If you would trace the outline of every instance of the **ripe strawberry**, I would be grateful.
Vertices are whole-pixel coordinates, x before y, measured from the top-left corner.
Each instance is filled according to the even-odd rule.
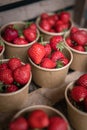
[[[1,46],[0,44],[0,54],[2,52],[3,48],[2,44]]]
[[[20,59],[18,58],[10,58],[8,62],[8,66],[12,71],[21,66],[22,64]]]
[[[53,61],[49,58],[43,58],[41,62],[40,66],[44,68],[52,69],[56,67],[56,62]]]
[[[34,63],[39,64],[40,64],[40,63],[42,59],[45,55],[46,53],[45,49],[43,45],[39,43],[36,43],[32,44],[30,48],[28,50],[28,56],[32,59]]]
[[[80,102],[84,100],[87,95],[87,89],[81,86],[74,86],[72,89],[70,94],[72,99],[77,102]]]
[[[77,30],[79,31],[77,31],[74,33],[72,33],[71,38],[71,39],[77,43],[79,45],[80,45],[84,46],[87,42],[87,37],[82,33],[80,32],[82,31]]]
[[[54,26],[56,21],[54,19],[53,15],[50,15],[47,19],[47,20],[51,26],[51,27]]]
[[[63,118],[56,116],[52,116],[54,117],[50,117],[49,122],[50,122],[48,128],[48,130],[67,130],[68,126],[68,124]]]
[[[54,51],[51,55],[51,60],[55,62],[60,59],[65,57],[63,53],[60,51]]]
[[[23,33],[25,37],[28,41],[29,42],[31,42],[35,40],[37,36],[37,34],[33,29],[29,28],[25,28],[23,31]]]
[[[63,24],[58,25],[58,23],[55,27],[56,32],[63,32],[67,30],[68,29],[68,25],[67,27],[66,24],[63,23]]]
[[[58,50],[59,44],[64,41],[63,40],[62,36],[54,36],[50,38],[50,45],[53,50]]]
[[[87,74],[85,74],[81,75],[76,81],[76,84],[84,87],[87,88]]]
[[[49,15],[48,14],[44,12],[44,14],[43,12],[40,16],[41,20],[44,19],[48,18]]]
[[[44,46],[46,52],[45,57],[49,57],[51,53],[52,50],[50,44],[48,43],[45,45]]]
[[[70,35],[72,35],[72,33],[74,33],[79,30],[78,28],[74,26],[75,27],[72,27],[70,31]]]
[[[18,83],[22,85],[24,85],[29,81],[30,77],[30,72],[31,68],[29,64],[24,64],[26,65],[23,65],[14,70],[13,74],[14,80]]]
[[[7,63],[1,63],[0,66],[0,71],[8,68],[8,67]]]
[[[10,122],[9,126],[9,130],[28,130],[28,124],[25,118],[21,116],[22,117],[19,117],[11,122]]]
[[[18,87],[16,85],[12,84],[11,85],[7,85],[6,89],[5,90],[6,93],[14,92],[18,90]]]
[[[51,26],[47,19],[42,19],[44,20],[41,20],[39,24],[42,29],[46,31],[49,31],[51,28]]]
[[[64,66],[68,64],[69,62],[68,58],[64,57],[65,58],[61,58],[60,61],[63,65]]]
[[[78,45],[71,47],[76,50],[84,52],[85,50],[85,48],[81,45]]]
[[[66,43],[71,47],[75,46],[74,45],[70,37],[67,37],[66,39]]]
[[[14,39],[13,43],[19,45],[29,44],[28,43],[28,42],[25,38],[21,37],[18,37]]]
[[[0,71],[0,81],[6,84],[12,84],[13,80],[12,71],[11,70],[7,68],[8,69],[4,69]]]
[[[36,33],[37,27],[35,23],[31,23],[29,27],[30,28],[34,30]]]
[[[4,38],[7,42],[11,42],[16,38],[18,37],[18,31],[17,30],[12,28],[6,27],[4,31],[3,38],[4,36]]]
[[[61,12],[59,16],[60,18],[63,22],[64,23],[65,23],[69,22],[70,18],[70,13],[68,12]]]
[[[48,126],[49,124],[49,119],[47,114],[42,110],[38,110],[40,109],[36,110],[35,110],[31,112],[28,118],[28,122],[31,128],[43,128]]]

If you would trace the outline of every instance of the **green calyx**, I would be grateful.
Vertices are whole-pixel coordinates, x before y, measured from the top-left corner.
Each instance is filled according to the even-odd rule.
[[[23,30],[19,28],[19,26],[15,24],[13,26],[14,30],[15,28],[18,32],[18,35],[21,36],[23,36]]]
[[[64,49],[64,42],[59,42],[57,45],[57,49],[61,51]]]
[[[56,68],[62,68],[64,66],[62,62],[60,60],[58,61],[57,62]]]

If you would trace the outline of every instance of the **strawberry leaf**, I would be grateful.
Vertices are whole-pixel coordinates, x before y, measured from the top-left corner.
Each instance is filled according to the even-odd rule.
[[[59,49],[62,53],[62,51],[64,48],[64,42],[59,42],[57,45],[58,51]]]
[[[57,61],[57,65],[56,68],[62,68],[64,66],[62,62],[61,61]]]

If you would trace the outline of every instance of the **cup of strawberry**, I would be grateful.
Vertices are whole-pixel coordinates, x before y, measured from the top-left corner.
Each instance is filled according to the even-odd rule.
[[[0,38],[0,60],[4,58],[5,45],[4,44]]]
[[[32,130],[30,129],[35,130],[33,129],[42,130],[61,130],[59,129],[64,130],[70,130],[70,128],[69,123],[64,115],[59,111],[54,108],[50,107],[51,106],[41,105],[33,105],[35,106],[31,106],[23,109],[16,113],[12,119],[9,123],[8,125],[9,129],[10,130],[29,130],[27,129]]]
[[[63,83],[64,83],[65,78],[69,69],[70,63],[71,65],[72,59],[73,57],[71,52],[68,48],[63,45],[63,37],[61,36],[54,36],[47,42],[37,42],[32,45],[28,50],[28,56],[30,65],[31,63],[32,69],[32,74],[33,74],[32,78],[33,80],[38,86],[46,88],[54,88],[59,86]]]
[[[77,130],[83,130],[81,129],[86,130],[87,128],[87,74],[85,73],[80,76],[74,81],[68,84],[68,85],[65,90],[65,97],[67,106],[68,116],[68,117],[73,128]]]
[[[32,75],[31,71],[31,67],[30,64],[26,63],[25,65],[19,58],[11,58],[9,59],[4,59],[0,61],[0,112],[10,112],[15,111],[20,109],[22,105],[25,101],[28,96],[29,86],[31,82]]]
[[[5,44],[6,47],[5,52],[5,58],[8,59],[13,57],[17,57],[21,59],[23,62],[27,62],[27,48],[28,48],[35,42],[39,39],[39,32],[37,28],[35,23],[34,22],[28,23],[30,22],[17,21],[13,21],[15,22],[11,22],[2,26],[0,30],[0,36],[2,40]]]
[[[71,17],[69,12],[63,11],[64,12],[56,13],[49,13],[45,12],[40,15],[36,20],[36,24],[38,28],[43,36],[44,40],[48,41],[52,36],[62,35],[62,37],[65,33],[69,32],[72,25]]]
[[[72,52],[73,54],[73,60],[71,66],[70,64],[70,68],[73,70],[76,70],[86,72],[87,70],[87,29],[83,28],[79,28],[74,26],[75,27],[72,27],[69,34],[65,35],[65,41],[66,47],[67,45]]]

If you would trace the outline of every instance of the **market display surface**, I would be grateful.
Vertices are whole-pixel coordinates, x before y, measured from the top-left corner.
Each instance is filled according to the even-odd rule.
[[[0,31],[0,35],[1,39],[0,46],[1,50],[0,51],[1,56],[0,57],[0,117],[0,130],[26,130],[30,130],[36,128],[46,130],[53,130],[53,128],[60,130],[68,130],[73,129],[79,130],[83,129],[86,130],[87,123],[86,119],[87,113],[86,114],[87,108],[87,68],[87,33],[86,29],[80,29],[76,27],[71,27],[72,23],[70,19],[70,14],[67,12],[60,12],[62,13],[49,15],[46,13],[44,13],[39,17],[43,20],[39,22],[40,29],[41,27],[48,32],[47,36],[48,38],[48,34],[51,34],[47,41],[39,28],[38,29],[37,23],[16,22],[12,22],[6,25],[1,27]],[[75,114],[76,117],[78,117],[72,110],[75,106],[75,112],[81,113],[82,117],[84,121],[80,127],[75,124],[75,122],[79,123],[78,118],[74,121],[73,115]],[[38,124],[38,120],[37,123],[34,119],[41,118],[40,115],[44,115],[44,122],[42,119],[42,125]],[[84,64],[77,63],[73,60],[77,57],[75,56],[78,55],[78,59],[85,59],[81,62]],[[19,122],[24,121],[24,126],[21,126]],[[23,117],[22,112],[26,111]],[[71,88],[68,91],[67,88],[69,87]],[[56,120],[56,124],[55,125],[54,120]],[[59,35],[55,34],[59,32]],[[80,78],[83,74],[83,76],[80,80]],[[39,115],[37,114],[39,110]],[[32,121],[36,123],[34,124],[32,122]],[[33,115],[37,115],[36,117]],[[28,118],[28,122],[26,121]],[[14,120],[17,119],[17,121]]]

